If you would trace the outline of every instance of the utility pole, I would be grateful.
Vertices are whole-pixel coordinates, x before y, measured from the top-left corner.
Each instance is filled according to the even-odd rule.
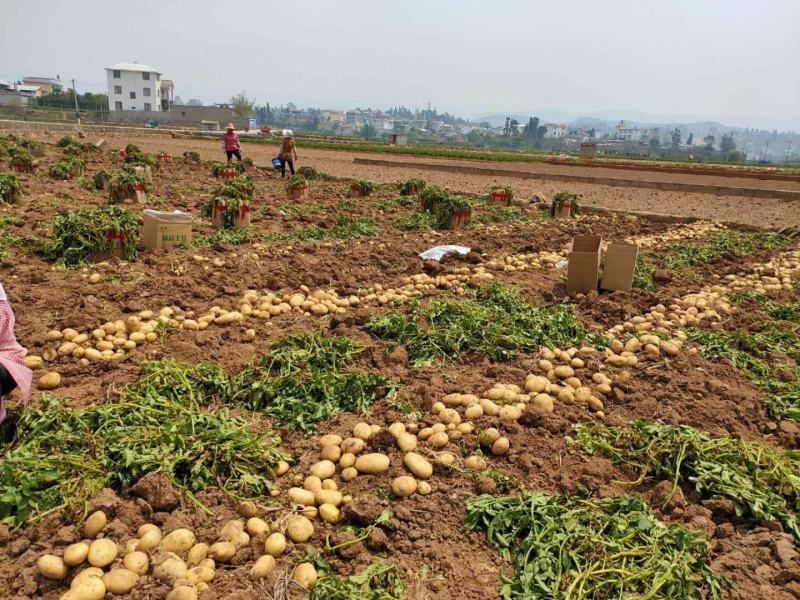
[[[72,79],[72,85],[74,98],[75,110],[77,123],[80,127],[81,124],[80,115],[78,106],[77,93],[75,85],[75,81],[76,80]]]
[[[786,151],[784,164],[788,164],[788,160],[792,144],[791,138],[788,142],[788,143]]]
[[[766,162],[767,153],[769,145],[769,139],[767,139],[764,151],[763,156],[762,162]]]

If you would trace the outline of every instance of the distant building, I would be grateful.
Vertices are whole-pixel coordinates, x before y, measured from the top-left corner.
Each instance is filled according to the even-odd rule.
[[[161,99],[160,72],[148,65],[132,62],[134,63],[119,63],[106,68],[107,76],[109,111],[161,111]]]
[[[25,86],[34,86],[38,87],[38,91],[37,96],[59,93],[63,90],[63,85],[59,75],[55,79],[46,77],[41,77],[27,76],[23,78],[22,83]]]
[[[566,137],[568,129],[565,125],[561,124],[548,123],[543,125],[545,129],[544,136],[542,136],[546,139],[558,139]]]
[[[160,83],[160,93],[161,111],[169,111],[174,101],[174,85],[172,80],[162,79]]]

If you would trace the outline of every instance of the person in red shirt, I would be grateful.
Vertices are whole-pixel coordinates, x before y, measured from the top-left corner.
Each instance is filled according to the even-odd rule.
[[[240,149],[239,137],[235,133],[233,124],[229,123],[226,127],[223,137],[223,147],[226,153],[227,160],[229,163],[234,155],[240,163],[242,160]]]
[[[27,352],[17,341],[14,333],[15,317],[9,304],[2,284],[0,284],[0,423],[5,419],[6,413],[3,398],[17,387],[21,391],[23,405],[28,402],[32,377],[32,371],[25,366],[24,359]]]

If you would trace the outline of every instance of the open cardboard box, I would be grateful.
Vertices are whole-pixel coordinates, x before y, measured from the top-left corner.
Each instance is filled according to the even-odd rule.
[[[598,278],[602,240],[602,236],[574,236],[572,247],[568,257],[567,291],[571,294],[584,293],[597,289]]]
[[[602,236],[576,236],[573,240],[572,249],[569,254],[568,261],[567,290],[569,294],[586,293],[593,290],[597,290],[599,270],[602,250]],[[606,290],[619,291],[631,291],[636,263],[638,256],[639,246],[617,242],[611,242],[606,252],[601,288]]]
[[[192,214],[180,211],[170,212],[164,212],[146,209],[142,212],[143,220],[142,237],[144,246],[150,250],[174,246],[183,243],[190,243],[192,238]]]

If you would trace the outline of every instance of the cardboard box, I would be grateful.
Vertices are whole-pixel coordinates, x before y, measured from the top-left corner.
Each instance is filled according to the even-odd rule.
[[[151,250],[175,246],[182,243],[190,243],[192,239],[192,214],[180,211],[170,212],[164,212],[147,209],[142,212],[143,218],[142,236],[144,245],[147,249]]]
[[[572,249],[568,257],[567,289],[569,294],[584,293],[597,289],[602,239],[601,236],[576,236],[573,240]]]
[[[631,291],[635,268],[639,250],[639,246],[635,245],[616,242],[612,242],[607,248],[603,275],[601,284],[601,288],[606,290],[623,291]]]

